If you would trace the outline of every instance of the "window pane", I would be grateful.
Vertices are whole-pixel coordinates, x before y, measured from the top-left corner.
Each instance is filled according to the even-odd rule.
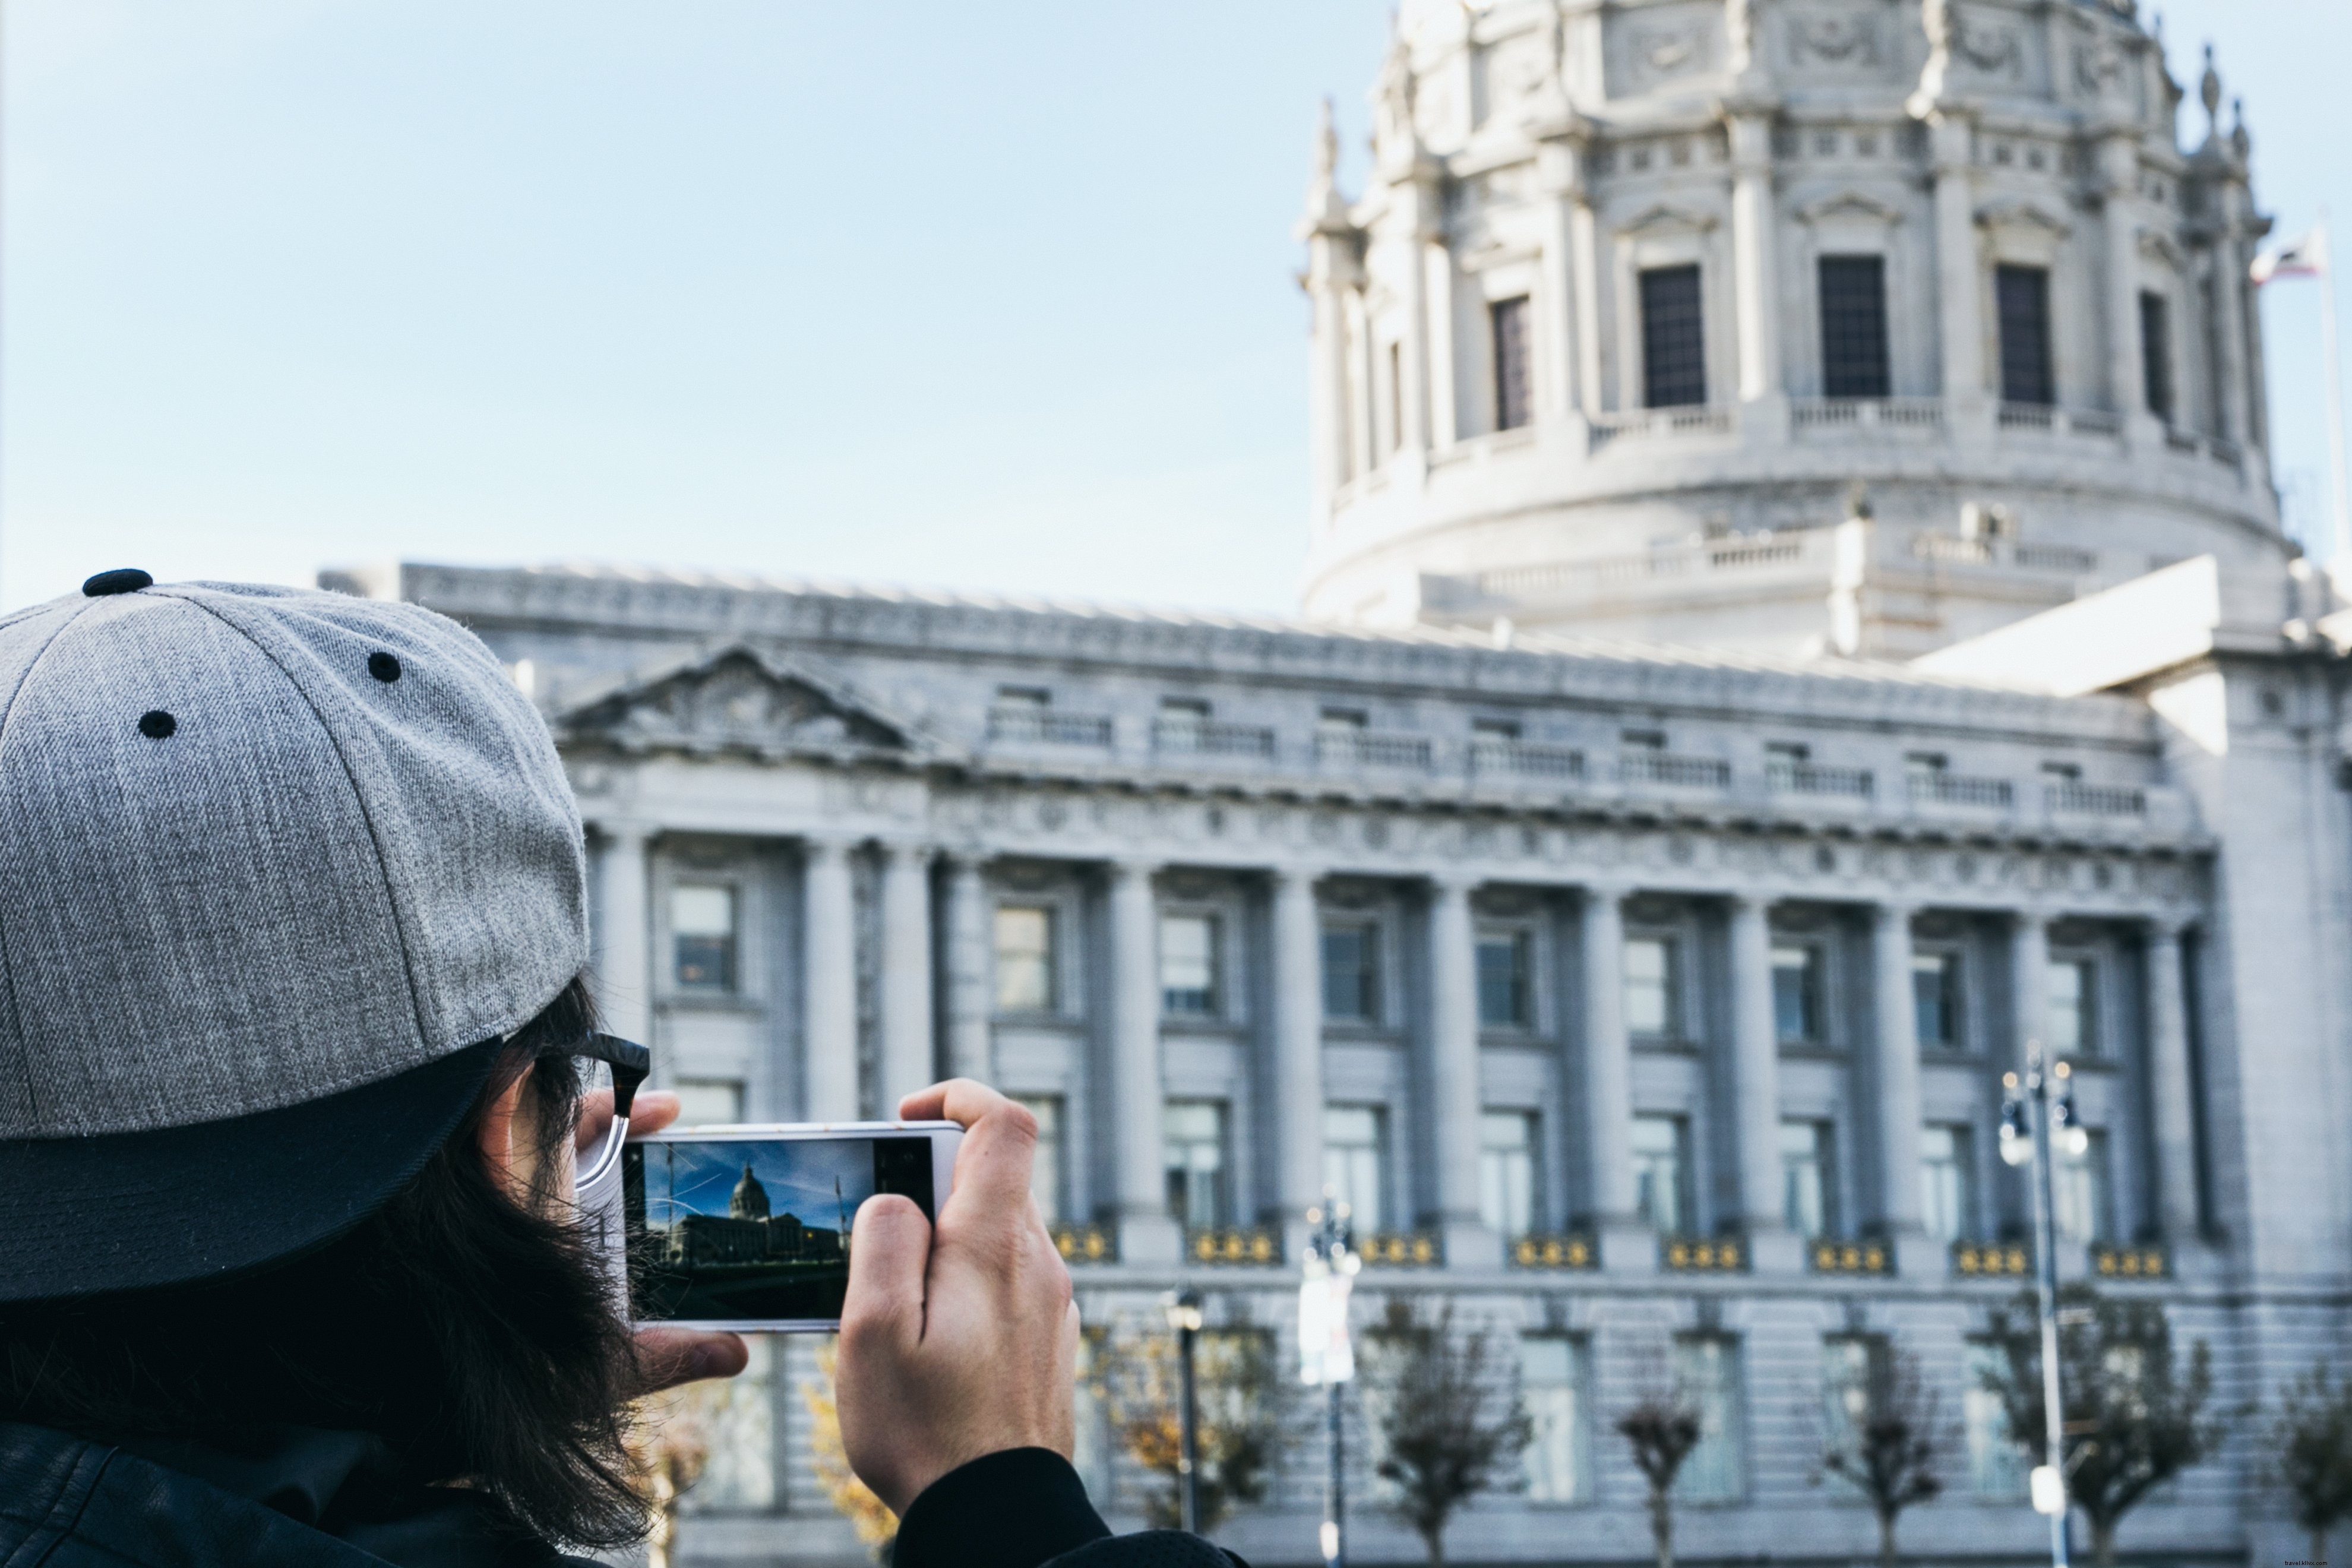
[[[1324,1014],[1328,1020],[1360,1022],[1377,1021],[1378,1014],[1378,976],[1376,968],[1375,931],[1370,927],[1328,928],[1322,934]]]
[[[1562,1336],[1532,1335],[1522,1338],[1520,1364],[1522,1396],[1533,1430],[1523,1454],[1528,1498],[1539,1503],[1570,1503],[1588,1500],[1583,1415],[1584,1345]]]
[[[1229,1224],[1226,1173],[1226,1106],[1220,1100],[1171,1100],[1166,1102],[1162,1117],[1169,1211],[1183,1226],[1195,1228],[1217,1227]]]
[[[1845,1334],[1823,1340],[1822,1390],[1825,1451],[1852,1453],[1869,1419],[1872,1395],[1874,1346],[1869,1339]]]
[[[1780,1149],[1784,1182],[1784,1221],[1801,1235],[1810,1238],[1830,1234],[1834,1228],[1831,1157],[1832,1128],[1826,1123],[1803,1121],[1783,1121],[1780,1130]]]
[[[1644,376],[1644,405],[1652,407],[1705,404],[1706,392],[1700,268],[1696,264],[1643,270],[1639,279]]]
[[[1831,397],[1882,398],[1890,395],[1890,378],[1883,258],[1868,257],[1822,257],[1819,263],[1819,288],[1825,395]]]
[[[1677,1012],[1675,1005],[1675,944],[1662,939],[1629,939],[1624,945],[1625,1010],[1627,1028],[1634,1036],[1672,1039],[1676,1034]]]
[[[1682,1235],[1689,1226],[1685,1153],[1686,1139],[1684,1121],[1676,1116],[1635,1116],[1631,1139],[1635,1169],[1637,1209],[1659,1234]]]
[[[1066,1179],[1063,1127],[1063,1100],[1057,1096],[1043,1097],[1018,1097],[1016,1102],[1029,1110],[1037,1121],[1037,1141],[1031,1172],[1030,1189],[1043,1217],[1048,1225],[1061,1223],[1066,1215]]]
[[[2095,1006],[2096,966],[2088,961],[2063,961],[2051,963],[2047,982],[2049,1045],[2053,1052],[2062,1055],[2070,1053],[2095,1054],[2097,1049]]]
[[[1527,425],[1530,413],[1529,383],[1527,342],[1528,299],[1522,297],[1495,302],[1490,308],[1496,382],[1496,429],[1510,429]]]
[[[2052,361],[2047,270],[2042,268],[2005,265],[1995,269],[2002,397],[2008,403],[2048,405],[2055,401]]]
[[[1508,1237],[1518,1237],[1538,1229],[1538,1186],[1535,1163],[1538,1145],[1535,1114],[1518,1111],[1486,1111],[1481,1118],[1481,1212],[1483,1223]]]
[[[1820,1040],[1817,1001],[1819,950],[1810,946],[1774,947],[1771,953],[1773,994],[1778,1040],[1784,1044],[1809,1044]]]
[[[1198,916],[1168,916],[1161,920],[1160,958],[1164,1012],[1171,1016],[1211,1016],[1218,1012],[1216,922],[1213,918]]]
[[[1700,1415],[1701,1440],[1689,1453],[1676,1479],[1675,1496],[1687,1502],[1729,1501],[1740,1496],[1743,1468],[1738,1393],[1738,1358],[1736,1345],[1726,1340],[1709,1337],[1678,1340],[1675,1348],[1677,1388]]]
[[[1970,1488],[1980,1498],[2020,1499],[2026,1493],[2026,1462],[2019,1448],[2010,1440],[2008,1421],[2000,1398],[1983,1386],[1987,1374],[2005,1374],[2008,1361],[2000,1347],[1984,1341],[1969,1343],[1962,1405]]]
[[[1526,1027],[1530,1022],[1528,974],[1530,944],[1525,932],[1481,936],[1476,946],[1477,985],[1480,1023],[1488,1027],[1508,1028]]]
[[[1957,1007],[1957,981],[1958,961],[1954,954],[1915,954],[1912,963],[1916,1026],[1920,1045],[1943,1047],[1958,1045]]]
[[[2107,1141],[2105,1131],[2090,1130],[2088,1150],[2080,1157],[2060,1154],[2053,1167],[2054,1221],[2059,1233],[2069,1240],[2080,1242],[2107,1241],[2113,1237]]]
[[[1972,1192],[1971,1142],[1967,1127],[1932,1124],[1922,1129],[1922,1215],[1924,1227],[1930,1237],[1942,1242],[1961,1239],[1974,1235]]]
[[[997,1007],[1005,1011],[1046,1011],[1054,1008],[1054,921],[1050,909],[1007,905],[997,909],[994,926]]]
[[[2168,302],[2162,295],[2144,291],[2139,298],[2139,316],[2145,401],[2148,411],[2171,423],[2174,414]]]
[[[1385,1194],[1388,1186],[1386,1115],[1383,1108],[1360,1105],[1328,1105],[1325,1110],[1325,1184],[1349,1209],[1349,1223],[1360,1235],[1386,1229]]]
[[[736,986],[737,894],[730,887],[679,884],[671,890],[670,904],[676,984],[681,986],[730,991]]]
[[[737,1080],[681,1079],[670,1086],[680,1100],[679,1125],[697,1126],[743,1121],[745,1103],[744,1086]]]

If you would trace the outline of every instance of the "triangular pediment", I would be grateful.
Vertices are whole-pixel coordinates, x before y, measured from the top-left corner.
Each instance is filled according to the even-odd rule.
[[[842,686],[748,645],[738,645],[630,681],[563,714],[559,722],[568,740],[598,741],[632,752],[677,751],[703,753],[729,752],[771,758],[799,755],[913,761],[935,750],[912,726]]]

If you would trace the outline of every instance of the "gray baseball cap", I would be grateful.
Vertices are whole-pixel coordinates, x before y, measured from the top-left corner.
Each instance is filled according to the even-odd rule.
[[[365,1216],[421,1166],[478,1094],[499,1038],[531,1019],[587,964],[585,860],[578,813],[546,726],[478,638],[422,606],[278,587],[205,583],[160,585],[127,568],[93,576],[81,593],[0,618],[0,1301],[132,1289],[203,1278],[304,1249]]]

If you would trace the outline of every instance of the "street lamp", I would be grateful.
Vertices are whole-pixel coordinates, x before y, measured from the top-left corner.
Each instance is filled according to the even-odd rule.
[[[1327,1389],[1327,1476],[1325,1516],[1319,1531],[1319,1548],[1327,1568],[1343,1568],[1344,1489],[1341,1384],[1354,1376],[1354,1358],[1347,1323],[1352,1279],[1360,1266],[1348,1226],[1349,1207],[1327,1187],[1322,1205],[1307,1210],[1307,1221],[1315,1227],[1307,1241],[1300,1295],[1299,1339],[1302,1383]]]
[[[2076,1159],[2087,1151],[2089,1139],[2074,1105],[2070,1065],[2061,1060],[2045,1072],[2042,1048],[2038,1041],[2028,1041],[2023,1088],[2016,1072],[2003,1074],[2005,1096],[1999,1136],[2000,1157],[2013,1168],[2030,1165],[2045,1415],[2045,1463],[2031,1474],[2031,1493],[2034,1508],[2051,1518],[2053,1568],[2069,1568],[2068,1518],[2056,1291],[2053,1156],[2057,1147]]]
[[[1198,1532],[1199,1521],[1195,1340],[1203,1323],[1202,1300],[1198,1291],[1188,1289],[1181,1292],[1170,1292],[1161,1299],[1166,1318],[1178,1341],[1181,1373],[1181,1432],[1179,1463],[1180,1528],[1188,1532]]]

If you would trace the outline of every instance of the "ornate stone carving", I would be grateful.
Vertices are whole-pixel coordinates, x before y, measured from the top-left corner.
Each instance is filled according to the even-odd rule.
[[[919,749],[907,726],[880,714],[871,704],[749,647],[739,647],[594,700],[560,719],[559,726],[570,741],[602,741],[627,751],[744,752],[762,756],[797,752],[910,756]]]
[[[1876,17],[1840,12],[1792,16],[1790,26],[1791,62],[1801,66],[1818,63],[1838,66],[1875,67],[1881,63],[1880,34]]]
[[[2024,46],[2021,35],[2012,28],[1974,22],[1954,11],[1950,23],[1953,53],[1980,74],[2018,78],[2023,73]]]

